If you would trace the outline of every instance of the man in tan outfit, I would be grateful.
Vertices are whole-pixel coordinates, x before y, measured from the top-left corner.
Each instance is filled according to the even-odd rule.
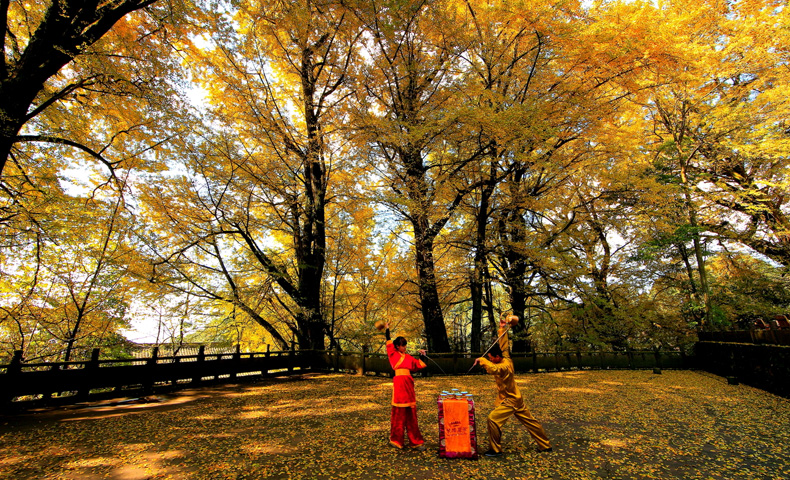
[[[499,342],[491,348],[487,355],[488,358],[482,357],[475,360],[475,364],[481,364],[488,373],[494,375],[498,392],[494,410],[488,416],[488,429],[490,449],[484,455],[494,457],[502,455],[501,438],[501,427],[511,416],[515,416],[528,430],[537,443],[539,452],[547,452],[552,450],[549,440],[542,426],[531,414],[525,405],[521,394],[516,384],[514,376],[514,366],[509,352],[508,323],[504,317],[500,320],[499,331]]]

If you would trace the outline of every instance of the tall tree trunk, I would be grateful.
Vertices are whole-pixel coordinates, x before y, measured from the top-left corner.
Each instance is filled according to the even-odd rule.
[[[690,225],[692,229],[692,240],[696,259],[704,312],[700,327],[705,328],[709,326],[711,305],[706,268],[702,244],[699,233],[699,223],[696,215],[696,211],[691,194],[692,186],[689,177],[689,169],[691,160],[697,153],[697,148],[686,151],[686,146],[688,127],[688,117],[692,107],[686,102],[682,100],[679,115],[675,117],[659,103],[655,103],[665,127],[672,134],[675,147],[675,153],[679,164],[681,185],[684,200]]]
[[[689,281],[689,286],[692,298],[698,298],[698,291],[692,265],[690,264],[688,253],[685,245],[681,243],[677,243],[677,247],[685,268]]]
[[[424,322],[428,350],[436,352],[450,352],[450,346],[440,302],[437,285],[433,252],[433,236],[427,231],[427,217],[421,215],[413,225],[415,237],[416,266],[418,275],[418,285],[421,310]]]
[[[519,250],[519,246],[524,245],[526,241],[525,233],[527,229],[526,222],[519,208],[505,210],[499,222],[499,233],[502,244],[502,260],[505,267],[505,281],[509,289],[509,299],[512,313],[519,317],[519,322],[513,329],[514,337],[510,344],[513,352],[529,352],[529,345],[528,334],[524,320],[524,313],[527,301],[526,282],[526,274],[529,259]]]
[[[415,242],[415,264],[417,272],[419,297],[428,349],[435,352],[450,352],[450,346],[438,292],[433,251],[435,238],[449,218],[449,214],[432,225],[428,213],[431,207],[430,190],[426,178],[426,170],[420,149],[413,145],[408,145],[404,148],[397,148],[397,155],[406,167],[406,195],[410,204],[408,217],[412,226]]]
[[[692,229],[692,240],[696,260],[703,306],[704,312],[701,325],[704,329],[710,326],[710,316],[711,306],[706,267],[702,244],[698,228],[699,226],[694,205],[691,197],[690,188],[687,175],[687,162],[681,158],[681,179],[684,192],[684,198],[688,213],[689,223]]]
[[[471,309],[471,324],[470,347],[471,352],[481,352],[482,334],[483,293],[483,275],[482,270],[475,260],[475,265],[470,276],[470,292],[472,308]]]
[[[297,225],[302,222],[301,227],[294,231],[299,284],[297,302],[302,312],[296,316],[297,328],[297,336],[300,349],[324,350],[326,328],[321,305],[321,286],[325,264],[326,236],[325,216],[327,179],[322,157],[324,148],[320,122],[320,107],[315,100],[317,84],[315,55],[326,38],[322,36],[315,45],[311,44],[302,50],[301,67],[301,81],[307,141],[303,161],[303,170],[304,204],[297,206],[298,212]]]
[[[689,299],[699,305],[704,305],[704,299],[700,296],[700,292],[695,278],[693,265],[692,267],[687,249],[684,244],[680,243],[676,245],[684,265],[689,284]],[[704,323],[704,318],[705,312],[700,313],[698,310],[692,309],[691,312],[694,321],[700,324]]]
[[[494,299],[491,276],[488,264],[485,265],[484,272],[484,276],[485,280],[483,286],[484,286],[485,304],[485,311],[487,316],[489,329],[492,333],[497,331],[498,323],[494,309]]]
[[[480,203],[476,217],[475,251],[473,269],[470,281],[470,292],[472,304],[471,329],[471,340],[470,351],[480,353],[482,341],[482,323],[484,283],[487,279],[487,225],[489,217],[489,200],[493,190],[493,183],[485,187],[481,193]]]
[[[512,272],[513,276],[509,279],[510,293],[509,297],[512,313],[519,317],[519,322],[512,328],[513,332],[513,338],[511,342],[511,347],[512,351],[522,353],[529,352],[531,348],[531,344],[524,314],[526,309],[528,295],[526,289],[524,278],[526,272],[524,268],[516,267]]]

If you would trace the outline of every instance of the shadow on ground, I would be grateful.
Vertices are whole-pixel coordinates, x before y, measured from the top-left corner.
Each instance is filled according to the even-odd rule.
[[[554,445],[554,453],[538,454],[526,430],[513,420],[504,427],[505,456],[496,459],[452,460],[438,458],[436,396],[442,389],[459,388],[475,394],[480,448],[486,448],[485,417],[493,406],[494,390],[492,379],[486,375],[416,378],[420,425],[429,447],[426,452],[400,451],[388,447],[390,382],[389,378],[318,374],[289,379],[271,379],[257,383],[184,391],[173,395],[69,409],[61,409],[0,418],[0,478],[20,479],[339,479],[569,479],[790,479],[790,401],[749,387],[728,385],[722,378],[698,372],[665,370],[662,375],[646,371],[571,371],[516,376],[529,407],[545,427]]]

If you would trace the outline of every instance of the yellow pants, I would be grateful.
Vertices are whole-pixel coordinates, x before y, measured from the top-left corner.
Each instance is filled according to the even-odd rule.
[[[531,414],[522,401],[512,405],[505,401],[499,405],[489,414],[487,423],[488,427],[490,449],[496,452],[501,452],[501,438],[502,436],[501,427],[511,416],[515,416],[528,430],[530,434],[536,441],[540,450],[550,448],[550,442],[542,426]]]

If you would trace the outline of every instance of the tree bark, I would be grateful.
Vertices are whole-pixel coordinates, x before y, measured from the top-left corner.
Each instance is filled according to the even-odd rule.
[[[500,220],[499,226],[503,252],[502,257],[505,273],[505,281],[510,290],[509,297],[512,313],[519,317],[519,323],[513,328],[514,338],[511,342],[511,349],[515,352],[529,352],[529,345],[528,334],[524,320],[524,313],[527,301],[527,294],[525,286],[525,278],[527,270],[527,259],[522,253],[518,251],[517,246],[524,244],[526,240],[525,235],[526,227],[524,218],[514,209],[503,213],[504,219]]]
[[[38,106],[33,105],[37,97],[44,89],[44,84],[83,51],[102,37],[126,14],[150,5],[157,0],[121,0],[99,4],[77,0],[54,0],[47,9],[39,26],[25,25],[34,32],[24,51],[18,55],[8,55],[12,52],[6,49],[0,65],[0,177],[9,158],[17,136],[27,122],[47,106],[49,99],[43,99]],[[3,43],[9,32],[7,20],[3,26]],[[2,13],[6,19],[9,2],[1,2],[5,9]]]
[[[473,269],[470,281],[470,292],[472,304],[471,329],[471,343],[470,348],[471,352],[480,352],[482,345],[482,322],[484,282],[489,280],[487,275],[488,269],[487,227],[490,216],[490,199],[496,186],[494,179],[495,163],[492,162],[490,178],[481,191],[480,201],[476,215],[475,250]]]
[[[436,279],[433,252],[434,236],[427,231],[427,216],[419,215],[418,221],[414,222],[416,265],[418,276],[418,285],[421,311],[424,321],[428,350],[438,352],[450,352],[450,346],[440,302]]]

